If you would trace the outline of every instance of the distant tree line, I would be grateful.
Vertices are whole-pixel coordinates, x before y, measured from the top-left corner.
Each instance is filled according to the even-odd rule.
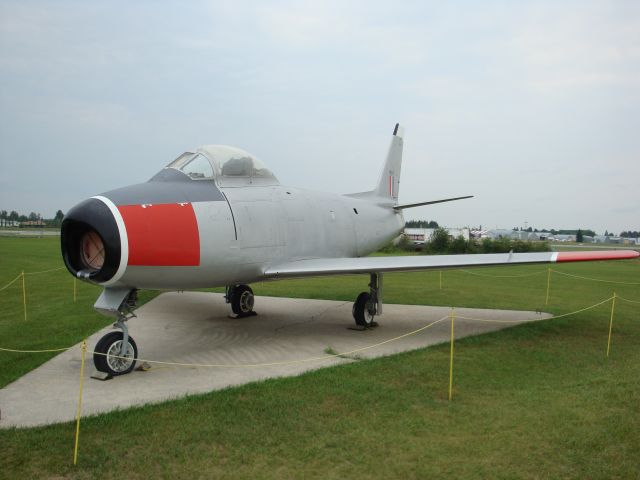
[[[437,222],[433,220],[410,220],[405,222],[405,227],[408,228],[438,228],[439,226]]]
[[[58,210],[53,218],[49,219],[43,219],[40,213],[35,212],[31,212],[27,215],[21,214],[14,210],[7,212],[7,210],[0,210],[0,220],[23,223],[24,222],[37,222],[41,221],[49,227],[59,227],[65,214],[60,210]]]
[[[640,238],[640,232],[638,231],[624,231],[620,233],[620,237],[627,238]]]
[[[484,253],[532,252],[541,251],[550,251],[550,245],[546,242],[533,242],[517,240],[513,240],[509,238],[501,238],[495,239],[487,238],[479,239],[471,238],[467,240],[461,235],[455,238],[449,235],[446,229],[438,227],[434,232],[429,242],[425,242],[424,246],[418,246],[414,244],[403,234],[399,242],[387,246],[380,250],[384,253],[397,253],[420,250],[425,254],[461,254]]]
[[[429,254],[461,254],[484,253],[507,253],[511,251],[516,252],[549,251],[550,249],[548,242],[532,242],[502,238],[495,239],[487,238],[479,239],[471,238],[467,240],[462,236],[452,238],[445,229],[438,228],[434,233],[429,242],[425,243],[423,248],[423,252]]]

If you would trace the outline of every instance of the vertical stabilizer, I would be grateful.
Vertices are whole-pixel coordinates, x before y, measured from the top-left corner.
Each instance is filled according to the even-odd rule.
[[[374,191],[376,196],[386,198],[394,202],[397,202],[399,191],[401,169],[403,146],[403,128],[396,124],[393,133],[386,160],[379,179],[377,187]]]

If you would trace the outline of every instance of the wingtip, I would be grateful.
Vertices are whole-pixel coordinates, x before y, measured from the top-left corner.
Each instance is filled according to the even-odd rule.
[[[636,259],[640,256],[640,252],[633,250],[608,250],[606,251],[585,251],[559,252],[556,261],[558,263],[567,262],[588,261],[611,260]]]
[[[398,124],[400,123],[396,123],[395,126],[393,133],[394,136],[396,136],[400,125]]]

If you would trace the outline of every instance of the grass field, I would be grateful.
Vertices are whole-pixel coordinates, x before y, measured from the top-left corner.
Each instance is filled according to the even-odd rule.
[[[435,478],[640,478],[640,305],[618,301],[610,358],[605,357],[611,303],[572,317],[539,322],[457,342],[454,402],[447,402],[448,370],[448,345],[316,371],[294,378],[276,379],[176,401],[83,419],[79,466],[71,466],[74,429],[72,423],[39,428],[0,431],[0,478],[155,478]],[[481,275],[535,275],[517,278],[482,277],[463,271],[444,271],[441,290],[438,272],[385,275],[385,302],[540,310],[560,314],[574,311],[609,297],[614,290],[625,299],[640,300],[640,286],[589,281],[553,274],[550,302],[545,308],[546,266],[531,266],[473,270]],[[28,319],[23,321],[20,281],[0,293],[0,348],[45,348],[71,345],[110,321],[90,309],[100,290],[80,283],[77,303],[73,303],[73,279],[63,270],[27,277]],[[57,239],[0,238],[0,289],[22,271],[31,272],[60,267]],[[364,275],[264,283],[253,286],[256,294],[352,300],[368,283]],[[553,268],[567,273],[619,282],[640,283],[640,261],[557,265]],[[0,353],[0,385],[4,385],[43,362],[49,356]]]

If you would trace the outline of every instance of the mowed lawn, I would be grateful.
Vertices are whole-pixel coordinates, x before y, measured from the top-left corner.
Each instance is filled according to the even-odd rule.
[[[610,357],[605,357],[611,302],[573,316],[518,327],[456,342],[454,401],[447,401],[449,345],[443,345],[399,355],[315,371],[298,377],[271,380],[172,402],[83,419],[78,467],[72,465],[74,423],[31,429],[0,430],[0,478],[384,478],[640,478],[640,303],[617,301]],[[545,307],[547,269],[545,265],[443,272],[441,289],[439,272],[385,275],[385,302],[394,303],[542,310],[558,314],[575,311],[610,297],[614,291],[626,299],[640,301],[640,261],[553,265],[557,271],[630,285],[590,281],[552,273],[550,303]],[[73,344],[110,321],[91,310],[100,289],[78,283],[78,302],[73,303],[73,279],[63,270],[27,277],[28,318],[23,320],[21,282],[0,292],[0,348],[56,348]],[[61,266],[58,240],[0,238],[0,289],[24,270],[31,273]],[[350,300],[367,287],[367,276],[346,276],[260,284],[253,287],[257,294]],[[0,386],[8,383],[51,357],[47,354],[28,355],[0,352]]]

